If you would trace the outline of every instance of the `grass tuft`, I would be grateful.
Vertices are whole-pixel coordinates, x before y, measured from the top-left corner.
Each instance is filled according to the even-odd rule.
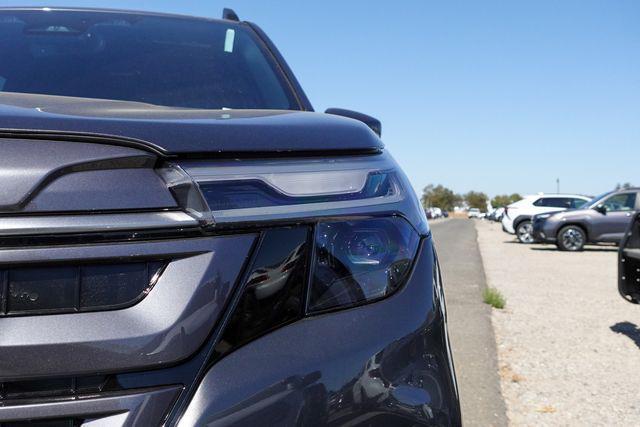
[[[494,288],[486,288],[483,292],[483,300],[486,304],[490,305],[494,308],[498,309],[502,309],[506,306],[506,301],[502,294],[498,290]]]

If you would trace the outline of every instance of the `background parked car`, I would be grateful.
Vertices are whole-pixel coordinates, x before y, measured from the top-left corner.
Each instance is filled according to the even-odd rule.
[[[496,209],[495,220],[496,222],[500,222],[501,221],[503,217],[505,212],[505,208],[503,207],[501,207]]]
[[[442,209],[438,207],[432,207],[424,209],[426,214],[428,219],[435,219],[439,218],[444,217],[444,214]]]
[[[502,207],[494,209],[492,211],[487,214],[486,219],[493,220],[491,221],[499,222],[501,221],[504,214],[504,209],[505,208]]]
[[[482,214],[478,208],[470,208],[468,211],[468,218],[481,218]]]
[[[539,194],[526,196],[518,202],[513,203],[506,207],[502,221],[502,227],[504,231],[510,234],[515,234],[521,243],[533,243],[535,240],[533,234],[532,221],[532,217],[537,214],[562,211],[569,209],[574,209],[580,207],[591,199],[587,196],[568,194]]]
[[[580,209],[560,213],[537,215],[533,221],[533,233],[536,240],[547,243],[555,243],[560,250],[573,251],[581,251],[586,243],[620,243],[634,216],[634,212],[640,209],[639,189],[632,188],[618,191],[609,192],[595,198]]]

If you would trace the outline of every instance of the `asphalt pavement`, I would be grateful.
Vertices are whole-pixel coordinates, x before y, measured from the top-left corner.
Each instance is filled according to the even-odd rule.
[[[501,393],[495,337],[491,321],[491,308],[482,302],[482,291],[486,285],[482,260],[477,241],[477,235],[473,220],[461,219],[449,219],[442,221],[431,221],[431,226],[441,266],[445,291],[448,315],[448,325],[461,401],[464,426],[507,426],[507,421],[505,404]]]

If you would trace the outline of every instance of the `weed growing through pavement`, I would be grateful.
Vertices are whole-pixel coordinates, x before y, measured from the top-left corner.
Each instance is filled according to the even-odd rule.
[[[483,301],[487,304],[491,305],[494,308],[498,309],[502,309],[506,306],[506,301],[502,294],[498,290],[494,288],[486,288],[483,292]]]

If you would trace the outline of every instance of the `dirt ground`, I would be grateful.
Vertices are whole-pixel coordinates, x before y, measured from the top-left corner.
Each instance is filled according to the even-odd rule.
[[[475,221],[488,286],[497,288],[506,298],[507,304],[504,310],[493,310],[492,319],[496,337],[502,391],[507,407],[507,414],[510,424],[518,426],[563,425],[640,425],[640,307],[625,302],[616,294],[617,250],[612,247],[592,247],[581,253],[565,253],[557,251],[553,245],[523,245],[502,231],[498,223]]]

